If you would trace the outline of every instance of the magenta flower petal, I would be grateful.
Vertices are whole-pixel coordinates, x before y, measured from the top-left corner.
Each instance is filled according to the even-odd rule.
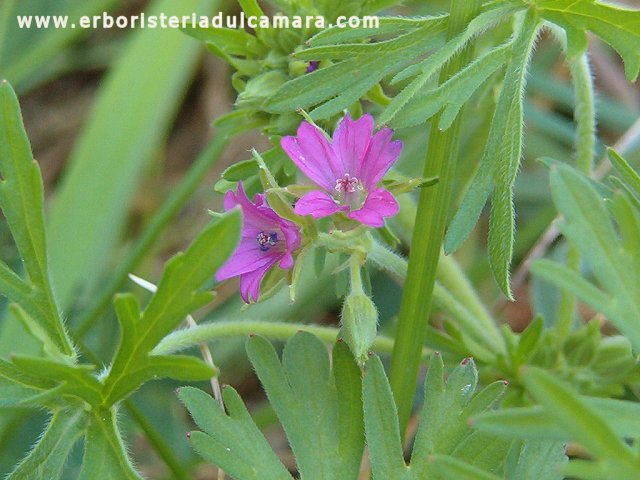
[[[235,252],[219,270],[216,274],[216,279],[220,281],[240,275],[240,288],[242,297],[247,303],[252,299],[257,302],[259,295],[260,282],[270,268],[279,263],[281,268],[286,269],[293,267],[293,253],[300,245],[300,236],[299,227],[294,223],[280,217],[268,206],[264,195],[256,195],[254,204],[249,200],[244,191],[241,183],[239,183],[237,193],[227,192],[224,203],[227,210],[239,205],[243,214],[243,225],[240,243]]]
[[[394,196],[388,191],[378,187],[369,193],[363,205],[359,210],[352,211],[347,215],[351,218],[367,225],[378,228],[384,226],[384,218],[396,215],[399,210],[399,206]]]
[[[299,215],[311,215],[315,218],[320,218],[332,215],[333,214],[342,209],[328,193],[321,191],[313,191],[306,194],[295,203],[294,212]]]
[[[328,141],[321,132],[317,128],[306,122],[302,122],[297,131],[297,137],[287,136],[283,137],[281,141],[281,146],[291,159],[307,177],[323,188],[330,189],[335,185],[335,176],[340,169],[339,161],[336,157]]]
[[[260,284],[270,267],[271,266],[264,266],[260,268],[244,274],[240,276],[240,294],[245,303],[249,303],[252,301],[257,302],[259,297],[260,289]]]
[[[342,169],[340,177],[347,173],[357,178],[361,177],[361,169],[365,155],[367,152],[374,126],[374,122],[373,117],[367,113],[354,122],[348,113],[339,123],[333,135],[332,147],[337,157],[342,161]]]
[[[371,188],[380,182],[389,169],[398,158],[401,152],[403,145],[401,141],[391,141],[394,131],[388,128],[384,128],[376,133],[371,140],[366,156],[363,158],[360,176],[363,183],[367,188]]]
[[[277,254],[266,254],[260,250],[259,245],[254,236],[243,238],[233,255],[227,261],[216,273],[215,277],[217,281],[221,281],[250,272],[258,268],[261,268],[266,265],[271,266],[279,260]]]

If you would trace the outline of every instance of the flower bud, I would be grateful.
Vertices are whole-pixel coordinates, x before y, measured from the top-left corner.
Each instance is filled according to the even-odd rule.
[[[352,352],[356,360],[360,365],[364,364],[368,357],[368,352],[375,339],[377,330],[378,314],[377,310],[372,300],[367,296],[363,294],[351,294],[346,297],[343,305],[342,314],[342,326],[341,333]]]

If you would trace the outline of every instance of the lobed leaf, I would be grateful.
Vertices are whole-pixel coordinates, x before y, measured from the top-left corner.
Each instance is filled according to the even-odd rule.
[[[522,103],[524,95],[526,73],[531,53],[537,37],[540,23],[535,10],[528,10],[525,16],[519,34],[514,41],[512,58],[507,67],[503,88],[500,95],[483,160],[491,163],[493,167],[493,182],[494,186],[490,219],[488,242],[490,264],[495,278],[503,293],[511,300],[512,297],[509,281],[509,273],[513,250],[515,231],[515,214],[513,200],[513,186],[520,163],[522,151],[523,110]]]
[[[463,199],[462,203],[451,222],[445,235],[444,248],[447,254],[452,253],[463,243],[475,225],[489,196],[494,189],[489,238],[490,261],[494,275],[504,293],[511,297],[509,282],[509,267],[512,255],[514,236],[514,217],[512,195],[513,184],[520,160],[522,145],[522,101],[527,67],[539,26],[539,21],[534,10],[528,10],[518,31],[514,33],[506,74],[493,118],[489,135],[479,169]]]
[[[446,130],[451,126],[464,104],[466,104],[480,86],[494,73],[503,66],[508,57],[512,42],[507,42],[484,53],[437,88],[424,94],[418,94],[396,117],[390,124],[397,128],[403,128],[420,124],[426,121],[438,112],[444,108],[439,124],[440,130]]]
[[[241,216],[239,211],[235,210],[222,215],[203,230],[184,253],[179,253],[168,262],[157,289],[145,309],[140,313],[138,303],[132,295],[121,295],[116,300],[116,309],[121,327],[120,342],[108,375],[104,381],[103,396],[105,405],[109,406],[130,393],[143,382],[160,374],[183,379],[207,379],[215,372],[198,360],[181,357],[162,357],[149,355],[153,348],[191,312],[209,302],[212,296],[200,290],[235,249],[239,237]]]
[[[205,393],[192,387],[182,387],[178,393],[179,397],[189,411],[195,422],[204,432],[190,432],[191,445],[205,459],[217,465],[235,478],[250,480],[291,480],[292,478],[271,448],[264,437],[251,418],[237,392],[228,386],[224,390],[224,402],[230,415],[225,413],[218,403]]]
[[[301,108],[308,109],[323,102],[328,102],[310,112],[313,119],[326,118],[346,107],[365,94],[386,75],[397,69],[409,59],[433,48],[443,28],[439,26],[427,25],[395,38],[374,44],[369,44],[369,49],[375,49],[376,55],[364,54],[329,66],[289,81],[282,86],[264,107],[267,111],[275,113],[285,113]]]
[[[587,48],[586,30],[590,30],[614,48],[623,59],[627,78],[630,82],[634,82],[640,70],[640,53],[638,46],[640,39],[640,10],[625,8],[607,3],[594,0],[536,0],[536,6],[544,18],[562,27],[567,31],[568,45],[568,53],[570,57],[576,57],[584,53]]]
[[[527,367],[522,376],[522,380],[527,389],[532,395],[567,433],[570,438],[581,443],[598,459],[617,465],[628,473],[632,472],[638,473],[640,465],[628,446],[616,435],[613,429],[601,412],[593,408],[583,400],[568,386],[543,370],[533,367]]]
[[[247,341],[247,353],[267,393],[269,399],[286,433],[302,477],[307,478],[332,479],[357,478],[364,444],[364,438],[361,425],[361,411],[358,370],[347,348],[340,344],[334,348],[334,357],[342,366],[349,365],[347,372],[331,374],[329,361],[324,344],[314,336],[305,332],[299,332],[286,343],[281,364],[272,345],[257,335]],[[338,387],[345,390],[344,397]]]
[[[537,264],[536,268],[543,276],[551,272],[558,275],[548,279],[553,283],[569,289],[586,302],[601,310],[632,343],[635,349],[640,348],[640,327],[637,321],[640,316],[640,287],[638,270],[633,266],[639,263],[634,252],[625,249],[625,244],[619,237],[615,230],[601,194],[589,179],[567,165],[554,165],[551,174],[551,185],[554,201],[566,221],[559,227],[567,238],[576,245],[590,266],[596,278],[608,294],[603,293],[574,274],[570,274],[562,268],[552,266],[547,263]],[[622,229],[628,234],[633,231],[633,225],[627,225]]]
[[[505,436],[511,438],[537,440],[546,440],[569,441],[569,433],[563,426],[556,421],[554,415],[540,405],[531,407],[511,408],[482,413],[472,419],[474,427],[492,434]],[[591,409],[599,412],[619,438],[636,438],[640,436],[640,404],[616,399],[580,396],[581,400]]]
[[[431,454],[445,454],[467,461],[475,467],[487,470],[491,470],[500,466],[508,445],[500,439],[493,439],[486,435],[471,431],[468,424],[469,417],[492,407],[505,391],[506,383],[501,381],[492,383],[476,394],[478,376],[474,361],[467,358],[452,371],[446,383],[443,378],[443,362],[440,355],[433,354],[425,383],[425,400],[411,458],[411,468],[416,478],[422,478],[430,472],[431,464],[428,459]]]
[[[394,76],[391,83],[396,83],[411,77],[417,75],[400,93],[393,98],[379,119],[379,124],[387,124],[395,117],[397,113],[407,105],[434,75],[438,71],[457,53],[462,49],[476,36],[493,24],[505,20],[514,9],[510,3],[506,3],[494,9],[487,10],[472,20],[464,31],[449,41],[424,60],[405,69]]]

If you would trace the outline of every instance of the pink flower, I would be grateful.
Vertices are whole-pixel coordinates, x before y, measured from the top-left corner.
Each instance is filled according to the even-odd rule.
[[[240,244],[234,253],[216,274],[216,280],[221,281],[240,275],[240,292],[243,300],[247,303],[258,300],[262,278],[272,266],[279,262],[280,269],[290,269],[294,265],[293,253],[300,245],[299,227],[294,223],[280,217],[268,205],[263,194],[257,194],[254,198],[254,204],[249,200],[244,191],[240,182],[236,193],[229,191],[225,194],[224,204],[225,210],[229,210],[239,204],[243,214],[243,226]]]
[[[372,136],[374,125],[373,117],[367,113],[354,122],[348,114],[341,120],[336,129],[331,142],[326,139],[321,130],[307,122],[302,122],[298,129],[296,137],[286,136],[280,141],[284,150],[301,171],[321,188],[305,194],[295,205],[295,213],[301,215],[310,215],[317,219],[339,212],[343,212],[350,218],[373,227],[383,227],[384,218],[395,215],[399,208],[397,202],[391,192],[376,186],[399,156],[402,149],[402,141],[391,141],[393,130],[385,127]]]

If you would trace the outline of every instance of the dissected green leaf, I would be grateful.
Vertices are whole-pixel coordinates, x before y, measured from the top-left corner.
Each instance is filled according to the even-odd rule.
[[[59,392],[56,388],[56,383],[50,379],[39,377],[23,371],[13,364],[0,359],[0,407],[40,407],[49,405],[58,399]]]
[[[100,403],[102,385],[93,373],[94,365],[74,365],[66,364],[51,360],[41,358],[25,356],[14,356],[12,360],[15,365],[24,373],[41,379],[54,381],[59,383],[61,387],[58,391],[59,394],[63,393],[75,396],[83,400],[92,405]]]
[[[596,189],[588,178],[566,165],[554,165],[551,174],[551,184],[554,201],[564,218],[564,223],[559,226],[561,230],[569,240],[575,244],[591,268],[594,275],[606,293],[563,267],[539,260],[533,269],[552,283],[569,290],[585,302],[604,313],[632,343],[636,349],[640,348],[640,326],[637,321],[640,316],[640,273],[637,268],[639,264],[637,253],[632,250],[627,250],[625,246],[634,245],[622,241],[615,230],[601,194]]]
[[[540,440],[556,440],[565,441],[569,440],[569,433],[555,418],[549,411],[540,406],[512,408],[482,413],[473,418],[473,425],[478,428],[487,432],[512,438]],[[621,438],[640,438],[640,403],[607,398],[580,396],[581,400],[593,410],[598,411],[617,435]],[[627,351],[627,358],[632,357],[631,352]]]
[[[513,185],[519,166],[522,148],[522,127],[523,120],[522,103],[527,67],[537,34],[539,23],[535,10],[530,9],[526,14],[518,31],[514,33],[513,45],[510,49],[511,54],[507,66],[506,74],[493,118],[489,135],[479,169],[447,231],[444,244],[445,252],[450,253],[456,250],[468,236],[476,223],[492,190],[493,190],[489,240],[490,261],[494,275],[501,289],[510,299],[509,270],[512,255],[514,238]]]
[[[9,83],[3,80],[0,84],[0,206],[9,226],[28,275],[28,280],[21,280],[4,262],[0,261],[0,292],[11,300],[20,303],[21,307],[50,339],[51,348],[56,348],[60,354],[73,356],[74,352],[65,330],[59,310],[54,297],[49,274],[47,250],[45,240],[43,187],[39,168],[32,155],[30,145],[22,121],[18,100]]]
[[[425,384],[425,399],[414,444],[409,468],[404,463],[395,404],[380,360],[375,356],[367,363],[363,389],[366,434],[374,478],[422,479],[433,476],[438,479],[457,478],[446,476],[447,466],[434,470],[433,456],[450,456],[454,459],[446,464],[452,468],[462,465],[467,471],[479,471],[492,478],[492,474],[500,472],[511,442],[498,437],[471,430],[468,423],[468,417],[492,408],[506,388],[506,382],[496,382],[474,395],[477,384],[477,371],[472,360],[467,359],[452,371],[446,383],[443,376],[443,363],[440,355],[436,354],[432,356]]]
[[[509,283],[510,267],[513,251],[515,228],[515,214],[513,200],[513,187],[520,163],[522,148],[523,114],[522,106],[527,68],[539,29],[539,20],[534,10],[529,10],[524,19],[519,33],[514,42],[511,60],[507,66],[507,72],[494,117],[483,161],[489,161],[493,167],[493,189],[488,241],[490,265],[495,278],[503,293],[511,300],[512,296]]]
[[[304,479],[357,479],[364,443],[362,412],[360,371],[346,345],[340,341],[333,348],[333,373],[331,373],[326,348],[323,343],[311,334],[300,332],[287,342],[281,364],[272,345],[262,337],[251,337],[247,343],[247,352],[265,388],[268,398],[284,428],[297,461],[298,469]],[[191,388],[183,388],[178,392],[180,397],[203,432],[192,432],[190,436],[193,446],[203,457],[219,466],[236,478],[274,479],[291,478],[254,423],[236,392],[230,388],[225,389],[224,398],[228,416],[213,399],[201,391]]]
[[[583,400],[568,386],[543,370],[533,367],[528,367],[522,376],[522,380],[528,390],[533,396],[566,432],[567,436],[585,446],[596,459],[607,464],[613,464],[627,472],[628,478],[632,478],[640,472],[640,464],[630,449],[615,433],[612,427],[600,411],[596,410]]]
[[[338,112],[363,96],[386,75],[394,71],[411,58],[438,45],[444,26],[440,24],[428,24],[415,30],[392,39],[373,44],[358,45],[358,49],[365,50],[362,54],[289,81],[283,85],[265,106],[265,110],[276,113],[285,113],[301,108],[305,109],[326,102],[310,112],[313,119],[326,118]],[[304,55],[312,55],[314,50],[310,49]]]
[[[396,128],[404,128],[425,122],[443,108],[444,110],[439,123],[439,127],[444,130],[450,127],[464,104],[469,100],[480,86],[495,72],[504,65],[508,58],[511,46],[511,41],[487,51],[437,88],[424,94],[419,94],[389,123]]]
[[[443,377],[443,363],[440,355],[433,355],[425,384],[425,399],[411,459],[411,467],[416,479],[422,478],[430,472],[431,465],[428,459],[431,454],[440,454],[449,455],[465,461],[480,469],[491,471],[500,467],[509,444],[502,440],[470,430],[468,423],[469,417],[492,407],[505,391],[506,382],[494,382],[476,394],[478,375],[473,359],[466,359],[452,371],[446,383]]]
[[[640,10],[626,8],[608,3],[595,0],[535,0],[536,7],[544,18],[563,27],[567,32],[569,56],[575,57],[584,53],[587,48],[586,30],[590,30],[612,46],[620,55],[624,61],[627,79],[631,82],[635,81],[640,70],[640,51],[638,47],[640,40]]]
[[[236,391],[231,387],[224,388],[224,402],[229,414],[228,416],[216,401],[204,392],[191,387],[182,387],[179,392],[179,396],[196,423],[204,432],[191,432],[190,437],[193,448],[205,459],[217,465],[236,478],[250,480],[291,480],[292,478],[271,448],[262,434],[253,421]]]
[[[80,409],[65,409],[54,413],[42,436],[31,452],[20,462],[12,473],[7,476],[5,480],[33,480],[37,479],[58,480],[61,476],[64,465],[71,450],[84,432],[86,421],[86,413]]]
[[[104,403],[109,406],[128,394],[143,382],[160,374],[186,379],[206,379],[213,374],[210,368],[197,359],[187,360],[183,357],[176,357],[173,365],[169,358],[149,356],[150,351],[189,314],[210,301],[212,297],[211,293],[199,291],[235,249],[239,238],[241,218],[239,211],[235,210],[222,215],[207,226],[184,253],[179,253],[168,262],[157,289],[145,309],[140,313],[138,302],[130,295],[120,296],[115,303],[121,327],[120,343],[107,377],[104,382]],[[189,369],[181,372],[180,364]]]
[[[395,76],[392,82],[398,82],[417,74],[416,78],[409,83],[399,94],[394,97],[379,119],[379,123],[384,124],[389,123],[401,109],[411,101],[425,86],[432,77],[438,71],[458,52],[477,35],[493,24],[507,19],[514,8],[512,4],[506,3],[482,13],[471,21],[467,27],[457,36],[449,41],[424,60],[409,67]]]
[[[342,366],[351,361],[350,374],[351,382],[347,383],[342,376],[347,372],[337,373],[335,380],[331,374],[329,361],[324,344],[311,334],[300,332],[290,339],[285,347],[281,364],[272,345],[263,338],[255,336],[249,339],[247,346],[248,355],[267,393],[269,399],[284,429],[296,459],[298,468],[303,478],[333,479],[344,479],[357,478],[364,443],[360,417],[359,380],[356,367],[344,346],[337,346],[334,354]],[[342,393],[336,387],[349,388],[344,392],[345,397],[338,400]]]

